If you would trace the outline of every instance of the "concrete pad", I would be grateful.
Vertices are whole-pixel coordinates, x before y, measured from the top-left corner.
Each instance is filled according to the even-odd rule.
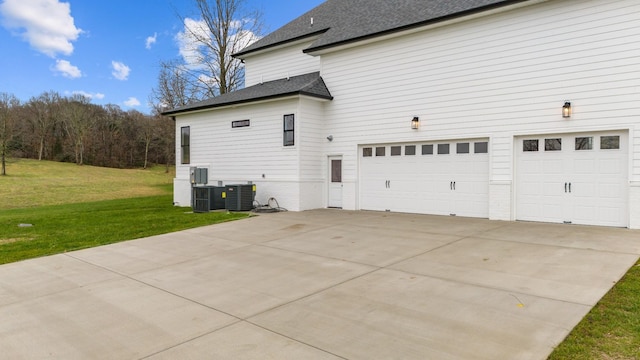
[[[263,244],[267,246],[295,251],[376,266],[385,266],[422,253],[460,239],[460,236],[425,233],[409,230],[374,228],[352,224],[348,225],[343,224],[315,230],[273,241]]]
[[[637,260],[637,256],[629,254],[597,251],[555,246],[473,238],[466,238],[459,241],[391,266],[393,269],[465,283],[478,285],[588,305],[594,305]]]
[[[283,359],[326,360],[341,359],[328,353],[293,340],[256,326],[243,322],[230,326],[210,334],[198,338],[150,357],[147,359],[151,360],[200,359],[231,359],[238,360],[271,359],[278,360]]]
[[[135,278],[153,286],[189,299],[240,318],[244,318],[300,298],[372,271],[372,267],[343,261],[258,246],[250,246],[234,251],[230,251],[214,255],[207,258],[191,261],[135,275]]]
[[[521,242],[588,249],[626,253],[640,255],[640,233],[636,230],[606,227],[526,222],[505,222],[502,226],[477,233],[478,237],[509,241]]]
[[[233,241],[182,232],[162,235],[130,241],[73,252],[71,256],[114,271],[120,274],[130,275],[212,255],[221,252],[240,248],[249,244],[237,241]]]
[[[118,278],[117,275],[93,265],[62,255],[57,255],[48,257],[23,261],[0,266],[0,306],[37,298],[75,288]]]
[[[8,306],[0,307],[0,340],[3,359],[127,359],[140,358],[213,331],[238,320],[216,311],[128,279],[118,279],[81,287],[25,301]]]
[[[463,284],[390,270],[381,270],[314,295],[249,319],[249,321],[294,339],[349,359],[539,359],[568,334],[567,324],[575,325],[590,310],[588,306]]]
[[[485,219],[450,216],[420,215],[422,214],[403,214],[383,212],[364,211],[366,220],[357,221],[358,225],[371,227],[376,229],[397,230],[406,230],[439,234],[444,234],[456,236],[470,236],[482,231],[486,231],[504,226],[504,222],[498,221],[489,221]]]
[[[237,226],[237,222],[231,222],[184,231],[187,234],[196,234],[210,238],[222,239],[250,244],[258,244],[288,236],[294,234],[298,234],[330,226],[330,224],[319,220],[314,220],[312,215],[300,216],[292,212],[284,212],[286,213],[265,214],[242,220],[244,226],[240,228]]]
[[[515,222],[503,222],[455,217],[316,209],[310,212],[266,214],[238,221],[0,266],[0,357],[15,358],[197,358],[305,358],[502,359],[544,359],[638,257],[640,232],[631,230]]]

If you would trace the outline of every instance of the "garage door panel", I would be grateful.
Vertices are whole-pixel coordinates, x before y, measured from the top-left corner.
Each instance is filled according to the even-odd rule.
[[[469,154],[456,154],[456,142],[452,141],[449,145],[449,154],[438,154],[438,143],[401,144],[403,151],[401,156],[388,156],[375,159],[377,164],[373,166],[372,158],[362,158],[360,173],[360,201],[362,209],[385,210],[444,215],[455,214],[465,216],[488,217],[488,154],[484,153],[475,154],[473,150],[473,142],[469,141]],[[380,180],[380,176],[391,182],[390,186],[383,187],[384,194],[372,190],[376,188],[370,184],[374,179]],[[415,155],[406,155],[406,145],[416,146]],[[422,144],[433,150],[431,154],[422,154]],[[386,145],[388,154],[391,147],[396,145]],[[375,149],[383,145],[367,146]]]
[[[628,197],[627,193],[628,181],[628,157],[626,149],[629,136],[624,132],[600,132],[585,134],[568,134],[520,137],[516,141],[516,218],[523,220],[614,226],[628,226]],[[536,151],[525,151],[524,140],[536,140],[541,144],[553,137],[561,140],[562,148],[558,151],[546,151],[542,146]],[[613,149],[600,149],[601,137],[608,138],[602,142],[608,147],[618,147]],[[542,188],[536,188],[536,182]]]

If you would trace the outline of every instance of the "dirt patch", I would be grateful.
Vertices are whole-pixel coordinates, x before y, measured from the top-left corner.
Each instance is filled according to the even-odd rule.
[[[6,239],[0,239],[0,245],[8,244],[17,242],[26,241],[30,241],[34,239],[32,238],[8,238]]]
[[[289,226],[283,229],[286,230],[290,230],[294,231],[296,230],[300,230],[305,227],[305,224],[296,224]]]

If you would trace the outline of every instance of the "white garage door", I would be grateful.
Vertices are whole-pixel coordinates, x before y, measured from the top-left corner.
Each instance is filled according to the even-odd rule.
[[[401,212],[478,217],[488,217],[488,190],[489,168],[488,140],[484,139],[441,142],[364,146],[360,148],[360,208],[364,210],[394,211]]]
[[[522,137],[516,139],[516,219],[523,220],[626,227],[628,223],[628,149],[628,135],[624,132],[598,132],[600,133],[551,135]]]

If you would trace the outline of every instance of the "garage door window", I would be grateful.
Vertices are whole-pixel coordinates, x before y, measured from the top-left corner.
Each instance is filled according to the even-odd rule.
[[[409,145],[405,146],[405,155],[410,155],[408,156],[415,155],[416,151],[416,146],[414,145]]]
[[[539,148],[539,142],[536,138],[535,140],[523,140],[523,151],[526,152],[537,152]]]
[[[474,153],[478,154],[483,153],[488,153],[488,142],[477,142],[475,143],[474,144]]]
[[[371,157],[373,152],[371,147],[366,147],[368,148],[363,148],[363,157]]]
[[[576,137],[575,140],[575,150],[592,150],[593,148],[593,138],[591,137]]]
[[[609,149],[619,149],[620,147],[620,136],[601,136],[600,139],[600,149],[608,150]]]
[[[561,139],[559,138],[555,138],[551,139],[545,139],[545,151],[561,151],[562,148],[561,143]]]
[[[449,154],[450,152],[450,145],[448,144],[438,144],[438,154]]]
[[[457,154],[468,154],[470,150],[470,148],[469,143],[457,143],[456,146],[456,150]]]
[[[433,153],[433,145],[431,144],[427,144],[429,145],[422,145],[422,155],[432,155]]]
[[[391,156],[400,156],[401,154],[401,146],[391,146]]]
[[[385,156],[385,147],[376,147],[376,156]]]

